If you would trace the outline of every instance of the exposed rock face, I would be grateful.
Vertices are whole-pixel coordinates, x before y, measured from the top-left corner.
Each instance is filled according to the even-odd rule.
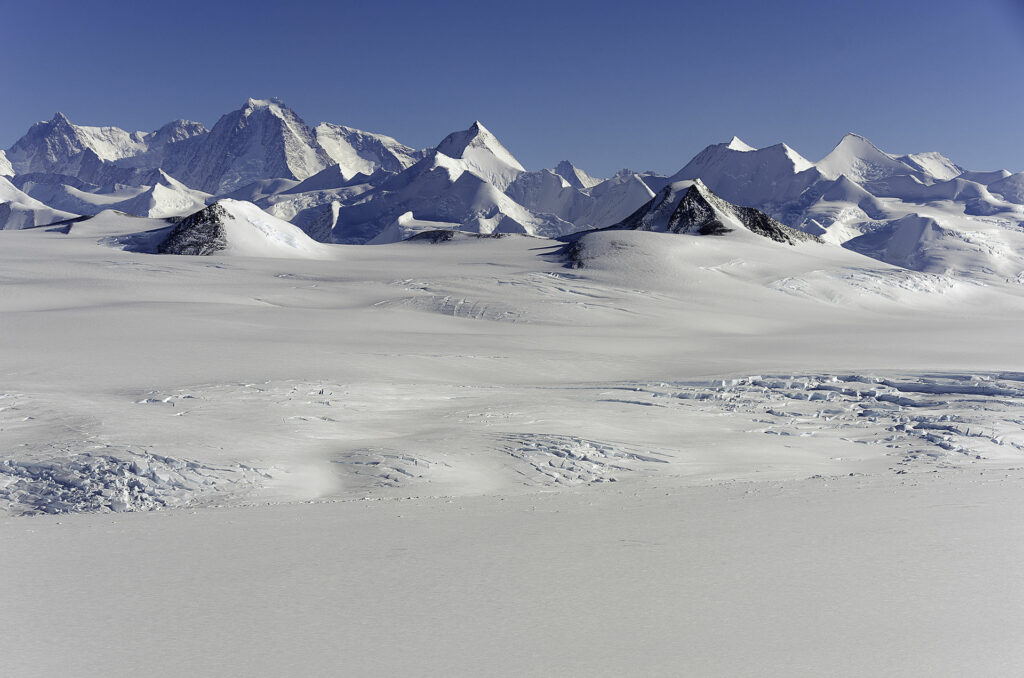
[[[223,250],[228,246],[223,224],[229,217],[228,213],[221,205],[213,204],[198,212],[182,219],[172,230],[165,240],[157,246],[157,252],[161,254],[194,255],[210,255]]]
[[[775,241],[792,245],[802,241],[820,241],[817,237],[782,224],[760,211],[753,208],[737,206],[717,196],[700,181],[676,182],[667,186],[650,201],[624,220],[611,228],[623,230],[643,230],[704,235],[725,235],[738,225],[752,232]]]

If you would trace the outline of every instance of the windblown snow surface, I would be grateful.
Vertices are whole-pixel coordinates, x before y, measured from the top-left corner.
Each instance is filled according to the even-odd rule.
[[[614,230],[582,235],[571,268],[560,243],[528,236],[433,238],[368,247],[303,241],[247,202],[221,201],[218,213],[228,246],[204,256],[152,254],[176,224],[112,213],[49,228],[0,232],[0,571],[0,654],[5,675],[25,676],[413,675],[418,676],[918,676],[1017,675],[1024,669],[1024,589],[1016,572],[1024,553],[1024,358],[1024,302],[1019,285],[907,270],[820,241],[777,242],[740,227],[719,236]],[[252,247],[257,231],[276,236],[277,249]]]

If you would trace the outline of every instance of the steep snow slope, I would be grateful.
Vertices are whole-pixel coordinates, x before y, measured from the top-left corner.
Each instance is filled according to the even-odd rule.
[[[552,170],[567,181],[572,186],[581,190],[586,189],[601,183],[602,180],[591,176],[584,171],[576,167],[567,160],[563,160]]]
[[[955,178],[963,173],[964,169],[940,153],[936,152],[926,152],[899,156],[897,160],[938,180],[949,180]]]
[[[13,167],[8,159],[4,150],[0,150],[0,176],[12,177],[15,173]]]
[[[29,228],[48,224],[75,217],[71,213],[53,209],[20,190],[5,177],[0,176],[0,230]]]
[[[315,129],[316,139],[339,168],[345,178],[350,179],[357,173],[369,175],[380,169],[392,172],[399,172],[410,166],[423,157],[423,153],[407,146],[388,136],[369,133],[345,126],[328,123],[321,123]]]
[[[175,145],[180,151],[164,160],[164,169],[192,188],[215,194],[227,193],[257,180],[271,178],[306,179],[334,162],[317,140],[313,132],[297,114],[277,99],[265,100],[249,99],[241,108],[222,117],[209,133]]]
[[[990,193],[997,195],[1007,202],[1024,205],[1024,172],[1019,172],[988,183],[987,188]]]

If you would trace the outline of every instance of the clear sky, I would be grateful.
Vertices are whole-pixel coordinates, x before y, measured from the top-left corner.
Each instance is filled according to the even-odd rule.
[[[785,141],[813,161],[819,159],[849,130],[865,135],[885,150],[899,153],[938,150],[971,169],[1024,169],[1024,0],[806,0],[685,2],[516,0],[503,2],[438,0],[282,1],[1,0],[0,147],[9,147],[31,124],[60,110],[77,123],[151,130],[174,118],[196,119],[210,126],[249,97],[280,97],[312,125],[324,120],[391,135],[414,147],[434,146],[448,133],[481,119],[529,169],[549,167],[564,157],[599,176],[623,167],[674,172],[707,144],[726,141],[734,134],[757,147]]]

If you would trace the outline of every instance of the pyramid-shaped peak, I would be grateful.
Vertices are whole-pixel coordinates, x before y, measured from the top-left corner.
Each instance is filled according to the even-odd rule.
[[[851,180],[860,183],[898,175],[921,175],[922,173],[899,159],[883,151],[863,136],[848,132],[831,152],[816,165],[825,176],[836,178],[841,174],[846,174]]]
[[[437,147],[437,150],[451,157],[460,157],[466,148],[471,145],[480,145],[492,140],[497,141],[496,137],[478,120],[472,123],[467,129],[450,133]]]
[[[781,153],[793,163],[795,171],[799,172],[813,167],[813,163],[805,158],[798,152],[788,145],[784,143],[780,143],[768,148],[774,151]]]
[[[865,142],[871,144],[870,140],[869,140],[864,136],[851,131],[846,133],[840,143],[849,142]]]
[[[730,141],[726,145],[727,149],[743,152],[757,151],[757,149],[743,141],[738,137],[734,135]]]
[[[52,118],[49,122],[52,124],[61,125],[66,125],[70,126],[72,124],[66,115],[59,111],[54,114]]]
[[[161,185],[174,188],[181,187],[185,187],[182,183],[166,172],[162,168],[157,168],[157,180],[154,185]]]
[[[847,132],[835,147],[832,152],[834,153],[841,150],[849,152],[856,152],[862,150],[870,152],[875,152],[885,154],[876,145],[864,136],[851,132]]]
[[[554,173],[560,176],[572,186],[580,190],[592,187],[602,182],[601,179],[594,178],[584,171],[575,166],[573,163],[567,160],[563,160],[555,166]]]
[[[482,152],[519,173],[526,170],[489,130],[479,121],[475,121],[468,129],[451,133],[435,148],[437,152],[452,158],[469,160],[471,156],[478,156]],[[483,161],[481,157],[476,160]]]

